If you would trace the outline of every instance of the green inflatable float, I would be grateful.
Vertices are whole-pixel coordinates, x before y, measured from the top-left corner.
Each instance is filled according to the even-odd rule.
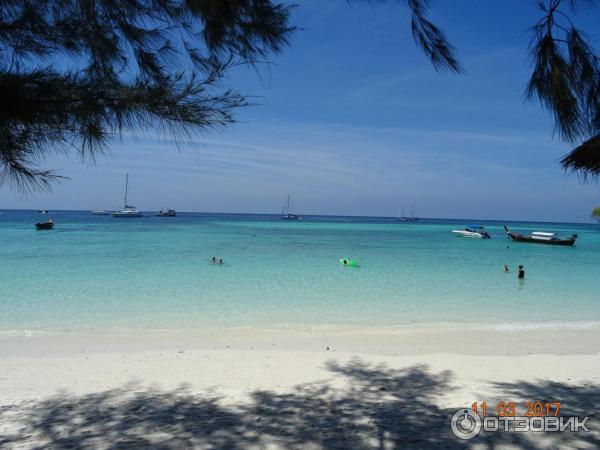
[[[339,260],[340,264],[344,265],[342,266],[359,267],[358,262],[354,260],[351,260],[347,258],[342,258],[340,259]]]

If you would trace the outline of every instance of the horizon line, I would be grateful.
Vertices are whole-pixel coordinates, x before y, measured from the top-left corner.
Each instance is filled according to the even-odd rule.
[[[590,222],[551,221],[545,220],[501,219],[486,219],[438,217],[427,217],[417,216],[418,220],[430,221],[443,220],[447,220],[471,222],[503,222],[507,223],[514,222],[530,223],[559,224],[591,225],[595,224],[594,219],[590,217]],[[320,217],[343,218],[383,219],[398,220],[400,216],[378,216],[327,214],[297,214],[299,218],[306,217]],[[176,213],[187,214],[224,215],[246,215],[250,216],[255,215],[280,217],[281,213],[247,212],[221,212],[199,211],[179,211]],[[84,209],[49,209],[48,212],[52,211],[61,212],[86,212],[90,213],[94,210]],[[1,211],[37,212],[37,209],[0,208]],[[140,212],[155,213],[155,210],[140,210]],[[409,223],[418,223],[418,221],[413,221]],[[114,210],[104,210],[111,212]]]

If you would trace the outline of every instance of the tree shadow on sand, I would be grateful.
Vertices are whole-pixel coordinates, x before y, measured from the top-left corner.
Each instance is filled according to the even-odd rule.
[[[257,391],[252,393],[248,402],[224,406],[218,397],[192,395],[184,388],[172,391],[140,389],[134,386],[76,397],[64,394],[31,405],[18,405],[0,410],[0,422],[17,425],[7,434],[0,437],[0,448],[105,449],[237,449],[270,448],[301,449],[369,449],[412,448],[424,449],[487,448],[600,448],[598,433],[555,433],[551,436],[529,433],[488,433],[468,441],[458,440],[450,430],[450,418],[457,408],[442,409],[437,404],[440,396],[452,389],[450,372],[431,373],[425,365],[398,370],[364,364],[359,359],[343,365],[330,361],[327,368],[334,374],[345,379],[348,387],[336,389],[325,383],[313,383],[297,386],[288,393]],[[597,412],[600,390],[598,386],[575,387],[558,383],[547,384],[517,383],[496,385],[497,392],[505,398],[556,399],[570,406],[569,413],[584,416]]]

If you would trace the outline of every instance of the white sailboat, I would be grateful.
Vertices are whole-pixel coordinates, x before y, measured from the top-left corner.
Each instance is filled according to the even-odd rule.
[[[284,220],[298,220],[298,216],[289,212],[290,208],[290,196],[289,193],[282,209],[281,219]]]
[[[113,212],[112,216],[118,218],[139,218],[144,216],[140,211],[138,211],[136,207],[127,204],[128,186],[128,174],[126,174],[125,194],[124,201],[124,206],[123,210]]]
[[[415,207],[413,203],[412,205],[411,212],[410,221],[418,221],[418,217],[415,214]]]
[[[400,215],[397,219],[401,222],[409,222],[418,221],[418,219],[415,215],[415,209],[414,204],[412,205],[411,212],[410,216],[406,216],[404,211],[405,209],[404,201],[401,206],[401,211]]]

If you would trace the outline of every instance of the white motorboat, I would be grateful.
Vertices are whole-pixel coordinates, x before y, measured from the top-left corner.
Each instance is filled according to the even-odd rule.
[[[464,237],[480,239],[490,239],[491,237],[487,231],[485,231],[483,226],[479,225],[468,225],[465,229],[461,230],[452,230],[452,233],[459,237]]]
[[[94,210],[90,212],[92,213],[90,214],[95,215],[108,215],[111,214],[107,211],[103,210]]]
[[[127,204],[128,186],[128,173],[126,177],[125,195],[124,202],[124,206],[123,210],[113,212],[112,216],[116,218],[140,218],[144,215],[134,206]]]
[[[156,216],[163,217],[176,217],[176,211],[172,209],[161,209],[156,215]]]

